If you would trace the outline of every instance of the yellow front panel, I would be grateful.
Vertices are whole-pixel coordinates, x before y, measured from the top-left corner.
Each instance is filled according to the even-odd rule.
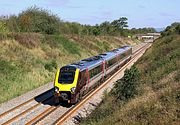
[[[78,79],[79,73],[79,69],[76,69],[75,73],[75,77],[73,83],[71,84],[67,83],[69,84],[62,83],[64,84],[58,83],[58,80],[60,69],[58,69],[56,74],[55,81],[55,86],[59,88],[59,91],[72,91],[70,90],[72,87],[76,87]]]

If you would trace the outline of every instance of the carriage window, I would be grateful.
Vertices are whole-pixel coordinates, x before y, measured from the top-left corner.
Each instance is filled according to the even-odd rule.
[[[95,76],[101,72],[102,72],[102,66],[100,65],[94,68],[89,71],[90,78],[91,78]]]
[[[121,55],[121,59],[124,59],[125,57],[125,53],[122,53]]]
[[[117,62],[117,58],[116,57],[108,61],[108,67],[109,67],[113,65]]]

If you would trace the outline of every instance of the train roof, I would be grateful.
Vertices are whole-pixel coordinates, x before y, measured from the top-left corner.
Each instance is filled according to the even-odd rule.
[[[80,69],[80,71],[84,70],[88,68],[88,69],[92,69],[90,68],[93,67],[102,63],[103,60],[109,60],[116,56],[118,53],[118,55],[125,52],[133,47],[129,46],[123,46],[123,47],[116,49],[113,50],[102,54],[100,54],[96,56],[91,57],[86,59],[84,59],[78,62],[74,63],[73,63],[67,66],[72,66]]]
[[[133,47],[130,46],[123,46],[123,47],[116,49],[113,50],[105,53],[106,54],[99,54],[102,55],[105,60],[108,60],[114,57],[115,56],[125,52],[131,48]]]

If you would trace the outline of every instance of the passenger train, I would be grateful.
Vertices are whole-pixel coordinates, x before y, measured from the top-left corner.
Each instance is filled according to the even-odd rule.
[[[66,101],[71,104],[75,104],[77,102],[85,95],[93,89],[102,83],[107,77],[111,75],[114,70],[120,68],[130,60],[132,55],[132,47],[130,46],[126,46],[119,48],[105,53],[85,59],[81,60],[81,61],[68,65],[58,69],[56,75],[55,74],[54,87],[54,91],[55,103],[58,103],[62,101]]]

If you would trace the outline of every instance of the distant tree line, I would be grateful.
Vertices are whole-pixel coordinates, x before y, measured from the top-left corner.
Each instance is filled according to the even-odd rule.
[[[127,29],[128,25],[128,19],[125,17],[121,17],[118,19],[111,22],[106,21],[98,25],[97,23],[95,26],[88,25],[84,25],[74,22],[66,22],[62,21],[59,17],[46,10],[33,6],[22,12],[18,15],[12,15],[3,19],[0,20],[0,32],[8,31],[11,32],[33,32],[37,33],[54,34],[68,34],[89,35],[96,35],[94,36],[101,35],[117,35],[126,36],[135,34],[140,33],[155,32],[155,29],[151,28],[146,28],[138,29],[132,28],[134,29]]]

